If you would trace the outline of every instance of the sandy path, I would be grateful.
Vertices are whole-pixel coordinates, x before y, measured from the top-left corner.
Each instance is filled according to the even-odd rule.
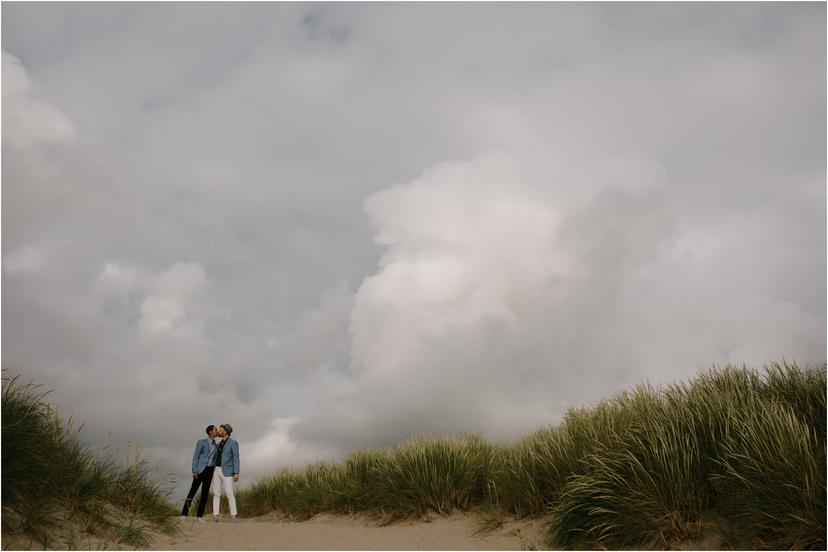
[[[189,520],[181,524],[182,532],[172,537],[163,535],[156,538],[149,549],[162,550],[522,550],[541,546],[541,528],[538,522],[510,522],[489,533],[475,534],[480,525],[479,518],[468,514],[458,514],[448,517],[438,517],[429,522],[403,522],[381,527],[369,520],[345,516],[321,515],[304,522],[283,521],[270,518],[246,519],[234,524],[226,522],[197,524]]]

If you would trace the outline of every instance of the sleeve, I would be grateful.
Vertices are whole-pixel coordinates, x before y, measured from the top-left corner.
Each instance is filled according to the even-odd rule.
[[[233,462],[233,474],[240,474],[240,463],[239,446],[237,441],[235,441],[232,448]]]
[[[199,455],[201,449],[202,443],[202,441],[198,441],[193,454],[192,463],[192,467],[191,471],[196,473],[197,469],[197,459]]]

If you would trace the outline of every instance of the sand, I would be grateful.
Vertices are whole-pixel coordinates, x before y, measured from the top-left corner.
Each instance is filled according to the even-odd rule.
[[[176,536],[160,535],[155,538],[150,548],[154,550],[521,550],[542,548],[543,530],[540,521],[509,521],[492,531],[480,533],[481,519],[474,514],[457,514],[447,517],[436,517],[429,521],[407,521],[379,527],[376,522],[363,518],[324,514],[302,522],[284,521],[270,517],[243,519],[234,525],[226,519],[219,522],[195,523],[193,517],[180,524],[181,532]]]

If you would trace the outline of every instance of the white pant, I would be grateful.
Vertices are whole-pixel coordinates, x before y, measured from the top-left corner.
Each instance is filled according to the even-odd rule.
[[[228,498],[231,516],[237,516],[237,507],[234,492],[234,482],[232,476],[225,476],[222,472],[220,466],[217,466],[214,472],[212,484],[213,500],[213,514],[218,515],[220,508],[220,500],[222,489]]]

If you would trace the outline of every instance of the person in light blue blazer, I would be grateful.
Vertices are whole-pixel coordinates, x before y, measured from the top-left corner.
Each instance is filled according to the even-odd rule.
[[[230,437],[233,430],[231,424],[222,424],[218,430],[218,435],[221,439],[216,455],[216,468],[214,472],[212,489],[213,493],[213,508],[214,522],[219,520],[220,499],[222,491],[227,495],[229,504],[230,512],[233,522],[236,522],[237,508],[233,483],[239,481],[240,466],[238,442]]]
[[[186,519],[193,499],[200,486],[201,494],[197,513],[199,522],[204,522],[203,515],[206,507],[208,492],[212,481],[215,464],[217,446],[213,441],[218,435],[218,431],[215,425],[209,425],[206,429],[207,437],[197,441],[192,460],[192,473],[193,481],[189,492],[182,509],[181,516],[182,522]]]

